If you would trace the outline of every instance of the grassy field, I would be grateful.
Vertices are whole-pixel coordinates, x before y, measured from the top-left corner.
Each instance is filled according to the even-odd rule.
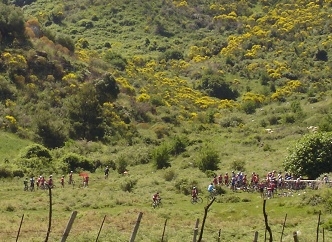
[[[31,46],[26,49],[16,49],[15,44],[5,45],[0,61],[0,93],[7,93],[11,98],[1,99],[0,166],[2,170],[31,172],[19,166],[22,150],[36,141],[40,143],[64,137],[63,143],[49,145],[53,163],[60,163],[63,156],[73,153],[93,161],[101,161],[103,165],[113,162],[118,166],[120,160],[127,162],[128,176],[123,176],[113,169],[108,180],[104,180],[102,167],[91,174],[90,187],[82,189],[77,186],[81,178],[75,173],[76,186],[60,188],[61,172],[53,173],[57,187],[52,190],[53,207],[52,226],[49,241],[59,241],[72,211],[79,212],[67,241],[95,241],[104,216],[107,216],[98,241],[120,242],[129,240],[139,213],[143,215],[136,241],[151,242],[160,241],[164,224],[167,219],[164,241],[175,242],[192,241],[195,222],[199,219],[201,225],[207,200],[206,188],[212,179],[212,172],[201,172],[197,165],[203,146],[208,144],[218,153],[219,163],[215,174],[231,173],[236,164],[241,164],[241,171],[250,174],[255,171],[262,177],[269,171],[274,170],[284,172],[283,162],[291,149],[302,136],[309,133],[308,126],[325,126],[325,131],[331,130],[331,60],[313,60],[318,49],[330,53],[332,46],[328,24],[331,18],[329,1],[309,4],[305,1],[283,2],[276,4],[272,1],[240,2],[227,1],[223,2],[199,0],[187,1],[84,0],[52,1],[38,0],[23,7],[24,19],[30,23]],[[281,237],[282,226],[287,213],[283,241],[293,241],[292,232],[298,231],[300,242],[315,240],[319,210],[322,211],[320,233],[321,240],[324,225],[325,241],[332,241],[331,196],[330,188],[322,187],[318,190],[306,190],[295,193],[290,197],[278,197],[267,200],[267,213],[275,242]],[[0,179],[0,241],[15,241],[22,216],[24,215],[19,241],[44,241],[48,226],[49,200],[47,191],[23,192],[23,178]],[[262,210],[263,201],[258,193],[233,192],[226,188],[226,194],[218,196],[208,213],[203,238],[205,242],[217,241],[218,233],[221,229],[221,241],[253,241],[254,231],[259,231],[259,242],[264,240],[265,228]],[[97,82],[105,72],[113,75],[120,86],[121,93],[103,113],[94,113],[96,120],[103,116],[103,122],[108,122],[105,139],[95,139],[94,119],[91,120],[91,136],[72,134],[74,125],[86,123],[73,119],[69,113],[85,116],[75,112],[79,106],[69,104],[79,100],[83,107],[87,99],[86,93],[80,91],[84,84]],[[171,155],[169,168],[155,170],[150,154],[163,143],[170,143],[175,135],[187,137],[188,141],[185,151],[178,155]],[[240,96],[228,107],[221,105],[223,97],[207,98],[208,88],[199,89],[202,79],[220,76],[219,84],[226,81],[230,88],[239,91]],[[202,204],[191,205],[188,193],[193,185],[197,186],[204,200]],[[164,207],[156,209],[151,208],[151,195],[160,191]],[[38,67],[26,72],[27,67],[18,65],[15,57]],[[71,53],[65,49],[72,44],[76,47]],[[33,49],[46,56],[36,56]],[[17,132],[17,136],[2,131]],[[271,21],[279,24],[271,28]],[[254,110],[245,109],[254,104]],[[47,176],[51,174],[33,174]]]
[[[54,174],[57,187],[52,190],[53,210],[52,227],[49,241],[59,241],[72,211],[79,212],[67,241],[95,241],[104,216],[106,216],[105,222],[98,241],[128,241],[140,211],[143,215],[136,241],[160,241],[166,218],[167,224],[165,234],[165,241],[192,241],[193,231],[196,219],[200,219],[200,226],[204,215],[204,207],[207,203],[205,188],[211,180],[191,167],[176,171],[176,177],[170,181],[165,181],[165,170],[155,172],[152,167],[148,173],[148,167],[136,166],[130,168],[129,176],[118,175],[115,171],[111,172],[109,179],[104,179],[102,171],[91,174],[90,184],[88,188],[72,187],[68,185],[60,189],[60,175]],[[232,192],[226,188],[226,194],[218,197],[209,210],[203,236],[203,241],[217,241],[218,233],[221,229],[221,241],[252,241],[255,231],[259,231],[259,241],[263,241],[265,229],[264,220],[262,209],[263,202],[258,193]],[[22,215],[25,214],[19,241],[42,241],[46,236],[48,225],[49,201],[48,192],[44,190],[29,192],[23,192],[23,179],[1,180],[0,196],[5,198],[0,206],[1,213],[0,241],[14,241],[16,237]],[[319,211],[322,210],[321,223],[327,223],[332,216],[326,212],[322,203],[313,201],[317,195],[329,192],[326,187],[318,190],[305,190],[294,193],[292,197],[278,197],[267,200],[266,210],[275,241],[280,239],[284,219],[287,213],[287,218],[283,241],[292,241],[292,233],[297,230],[299,234],[299,241],[312,242],[316,237],[316,231]],[[204,203],[192,205],[190,201],[190,196],[177,192],[176,185],[179,179],[184,176],[189,177],[198,184]],[[160,191],[164,207],[155,209],[151,207],[151,196],[156,190]],[[131,192],[124,192],[121,185],[135,179],[136,183]],[[325,241],[332,240],[332,233],[325,230]],[[79,175],[75,174],[76,184],[80,179]],[[322,228],[319,234],[322,238]]]

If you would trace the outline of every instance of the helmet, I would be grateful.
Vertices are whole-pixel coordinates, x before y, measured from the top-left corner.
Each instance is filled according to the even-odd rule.
[[[48,176],[51,178],[52,176],[53,175]]]
[[[195,185],[193,188],[194,189],[196,189]]]
[[[70,172],[73,173],[73,171]]]

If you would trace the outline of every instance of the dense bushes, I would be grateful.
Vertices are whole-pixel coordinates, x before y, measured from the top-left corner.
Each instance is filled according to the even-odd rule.
[[[206,145],[200,149],[200,156],[197,161],[198,166],[200,170],[204,172],[210,170],[217,170],[218,168],[219,159],[219,155],[216,150],[215,150],[210,146],[212,145]]]
[[[36,144],[33,145],[29,146],[24,150],[23,149],[23,153],[21,157],[24,158],[28,159],[35,158],[44,158],[51,161],[52,157],[49,150],[46,148],[40,145]]]
[[[215,74],[204,74],[201,81],[197,88],[202,91],[204,91],[207,95],[221,99],[226,99],[235,100],[239,95],[238,91],[232,89],[230,85],[219,75]]]
[[[19,8],[1,3],[0,4],[0,43],[3,43],[8,44],[12,43],[14,39],[20,39],[24,41],[25,37],[24,16],[22,10]]]
[[[324,173],[332,172],[332,133],[330,132],[328,133],[318,133],[306,135],[298,141],[296,145],[290,150],[288,155],[284,162],[284,166],[285,170],[291,172],[295,177],[300,176],[306,176],[310,179],[315,179]]]
[[[70,154],[66,154],[62,159],[62,161],[67,167],[67,172],[70,171],[78,171],[83,170],[93,172],[95,171],[95,167],[92,161],[88,159],[87,158],[73,153],[68,153]]]
[[[165,143],[163,143],[163,144],[155,148],[152,152],[152,161],[156,168],[159,169],[166,168],[171,166],[170,161],[170,153],[168,145]]]
[[[108,51],[107,53],[106,51],[104,58],[107,62],[111,64],[117,68],[122,71],[124,70],[127,64],[127,60],[120,54],[116,53],[112,51]]]

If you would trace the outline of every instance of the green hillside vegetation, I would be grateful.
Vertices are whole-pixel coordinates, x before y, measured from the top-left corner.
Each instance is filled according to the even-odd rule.
[[[287,171],[312,179],[321,178],[323,173],[332,172],[330,156],[332,131],[331,39],[332,1],[328,0],[315,2],[303,0],[285,1],[260,0],[244,1],[218,1],[202,0],[184,1],[154,0],[150,1],[132,0],[35,1],[1,0],[0,5],[0,175],[12,180],[4,180],[4,185],[15,183],[12,189],[2,188],[2,194],[14,193],[19,198],[17,202],[9,202],[0,209],[11,215],[9,204],[13,204],[13,211],[19,215],[20,210],[36,211],[36,220],[48,213],[36,205],[23,205],[27,196],[21,192],[22,177],[53,174],[59,176],[73,170],[77,173],[87,171],[91,173],[92,181],[90,190],[75,190],[74,198],[56,188],[57,198],[71,202],[59,202],[59,214],[67,217],[70,210],[86,207],[85,213],[99,221],[103,213],[116,213],[112,208],[119,207],[116,216],[126,214],[127,224],[120,222],[107,233],[119,235],[119,241],[128,240],[128,234],[121,236],[119,231],[129,227],[128,215],[144,209],[149,221],[179,216],[191,230],[197,214],[201,215],[202,207],[188,207],[190,187],[195,184],[203,191],[214,175],[231,171],[256,172],[263,175],[272,170]],[[327,214],[330,210],[326,192],[310,191],[309,200],[316,195],[322,197],[316,209],[309,202],[297,206],[301,197],[288,202],[277,200],[272,202],[278,216],[273,223],[280,225],[286,210],[294,216],[292,226],[308,231],[315,226],[301,220],[304,213],[312,223],[319,208]],[[227,190],[225,197],[217,200],[215,215],[232,218],[238,210],[244,212],[248,219],[242,222],[246,231],[235,235],[236,230],[218,226],[219,220],[210,221],[212,227],[226,231],[225,241],[252,240],[253,232],[262,226],[261,236],[264,232],[263,223],[251,227],[250,222],[257,212],[249,209],[245,203],[230,204],[224,212],[224,199],[235,196]],[[165,196],[165,209],[151,212],[148,198],[159,188]],[[240,193],[240,201],[248,199],[253,208],[262,205],[256,194],[249,197]],[[107,165],[113,168],[111,180],[102,180],[103,168]],[[159,240],[159,232],[151,231],[149,238],[141,237],[140,241]],[[169,241],[188,241],[188,234],[179,233],[178,237],[170,237]],[[80,236],[80,241],[90,241],[96,235],[88,233]],[[167,207],[181,207],[183,212],[167,211]],[[86,203],[84,198],[91,195],[97,200]],[[302,238],[311,241],[315,230]],[[34,198],[40,206],[47,198]],[[131,173],[130,178],[119,175],[127,170]],[[215,239],[215,234],[206,235],[206,240]],[[181,226],[177,224],[171,229],[178,230]],[[324,225],[329,229],[329,217]]]

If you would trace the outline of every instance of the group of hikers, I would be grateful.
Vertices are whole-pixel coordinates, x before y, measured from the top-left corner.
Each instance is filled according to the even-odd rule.
[[[273,171],[268,173],[261,179],[259,175],[255,172],[252,172],[251,176],[249,177],[242,172],[235,173],[233,170],[229,175],[227,171],[224,175],[215,175],[212,180],[208,185],[207,190],[210,196],[215,192],[218,186],[224,186],[231,189],[233,191],[239,190],[248,191],[257,191],[261,193],[261,197],[265,195],[264,192],[268,196],[273,196],[274,192],[278,189],[282,189],[289,188],[296,190],[303,188],[303,181],[301,176],[293,177],[291,173],[286,172],[284,175],[280,172]],[[196,186],[193,185],[191,195],[194,200],[198,197],[198,190]],[[329,179],[325,176],[324,176],[324,181]]]
[[[30,179],[26,178],[25,179],[23,183],[24,183],[24,191],[29,191],[27,190],[33,191],[36,189],[47,189],[56,187],[56,185],[53,179],[53,175],[49,175],[49,178],[47,179],[42,175],[40,175],[37,179],[33,176],[30,177]],[[89,181],[89,174],[85,173],[81,176],[82,178],[82,186],[84,187],[88,187]],[[68,175],[68,183],[69,185],[73,185],[75,184],[74,177],[74,173],[75,172],[71,171]],[[65,175],[62,175],[59,182],[62,189],[63,187],[64,189],[66,183],[65,179]]]

